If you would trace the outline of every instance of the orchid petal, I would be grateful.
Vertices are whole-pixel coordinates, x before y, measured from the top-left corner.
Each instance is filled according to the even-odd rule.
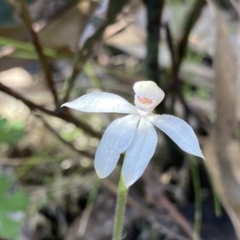
[[[161,88],[159,88],[157,84],[155,82],[151,81],[139,81],[134,84],[133,89],[135,93],[134,102],[136,107],[141,111],[146,113],[147,114],[153,111],[153,110],[163,99],[165,95]]]
[[[143,117],[140,121],[136,132],[133,140],[131,144],[127,150],[123,165],[123,172],[122,170],[124,184],[127,187],[131,186],[136,180],[138,180],[143,173],[152,157],[155,151],[157,143],[157,134],[151,122],[147,118]]]
[[[104,134],[97,149],[95,157],[95,161],[94,163],[97,174],[100,178],[104,178],[108,176],[113,170],[115,168],[120,156],[120,154],[124,152],[128,148],[132,141],[140,118],[138,115],[128,115],[118,119],[114,121],[109,125]]]
[[[191,126],[187,123],[181,119],[171,115],[164,114],[162,115],[153,115],[148,117],[149,120],[169,137],[184,151],[188,153],[202,158],[205,159],[200,148],[198,140]]]
[[[63,106],[75,109],[80,111],[87,112],[103,112],[130,113],[136,113],[137,111],[134,105],[133,105],[127,101],[123,98],[115,94],[108,93],[104,92],[94,92],[96,93],[92,93],[84,95],[77,99],[71,102],[66,103],[62,105],[63,108]]]

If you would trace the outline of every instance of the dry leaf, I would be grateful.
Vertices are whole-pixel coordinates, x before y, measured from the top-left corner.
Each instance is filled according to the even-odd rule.
[[[234,59],[233,49],[231,44],[226,22],[220,11],[210,2],[209,3],[214,13],[215,23],[215,50],[214,59],[215,81],[216,119],[213,132],[212,133],[205,148],[205,154],[209,168],[216,183],[220,196],[220,198],[230,217],[235,228],[239,240],[240,238],[240,179],[233,170],[238,169],[240,152],[237,142],[233,137],[236,130],[236,75],[237,77],[236,68],[236,62]]]

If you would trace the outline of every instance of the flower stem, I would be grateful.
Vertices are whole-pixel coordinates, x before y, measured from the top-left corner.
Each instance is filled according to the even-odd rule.
[[[114,227],[113,237],[112,240],[120,240],[122,239],[122,235],[124,218],[126,202],[126,200],[128,192],[128,188],[126,188],[123,181],[122,174],[121,174],[118,186],[118,190],[117,203],[115,212]]]

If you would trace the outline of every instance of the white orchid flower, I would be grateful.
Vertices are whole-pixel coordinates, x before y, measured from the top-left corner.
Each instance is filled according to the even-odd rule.
[[[87,94],[71,102],[66,103],[61,106],[63,106],[86,112],[94,112],[109,113],[111,112],[129,114],[114,121],[108,126],[101,140],[96,152],[94,164],[97,174],[100,178],[104,178],[111,174],[117,164],[121,153],[126,152],[122,170],[123,180],[126,187],[131,186],[142,175],[154,153],[157,145],[157,134],[154,125],[171,138],[182,150],[190,154],[200,157],[204,159],[198,140],[191,126],[181,119],[174,116],[165,114],[159,115],[151,113],[154,109],[163,99],[165,95],[163,91],[152,81],[139,81],[134,84],[133,89],[135,93],[135,106],[119,96],[114,94],[103,92],[98,92]]]

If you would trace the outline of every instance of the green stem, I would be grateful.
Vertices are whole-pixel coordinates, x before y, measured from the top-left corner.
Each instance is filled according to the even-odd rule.
[[[192,175],[194,192],[195,213],[194,216],[194,227],[193,240],[199,240],[200,238],[201,224],[202,216],[201,211],[202,213],[202,208],[200,190],[201,192],[200,179],[197,165],[196,158],[192,156],[190,156],[190,167]]]
[[[117,206],[116,205],[115,216],[114,225],[113,240],[120,240],[122,239],[122,235],[124,218],[126,202],[126,200],[128,192],[128,188],[126,188],[123,181],[122,174],[121,174],[118,187]]]
[[[87,61],[83,67],[83,70],[86,75],[90,81],[93,87],[97,88],[102,90],[103,88],[100,81],[99,80],[94,71],[94,69],[91,63],[88,60],[88,63]]]
[[[216,187],[210,172],[209,171],[206,163],[204,160],[203,164],[207,173],[208,177],[211,187],[213,198],[215,214],[218,217],[220,217],[222,214],[221,204],[219,199]]]
[[[158,61],[159,55],[159,45],[160,37],[161,17],[164,4],[164,0],[143,0],[146,6],[147,12],[147,27],[146,25],[147,34],[146,49],[147,47],[146,66],[146,78],[155,81],[158,85],[159,75],[159,65]]]

